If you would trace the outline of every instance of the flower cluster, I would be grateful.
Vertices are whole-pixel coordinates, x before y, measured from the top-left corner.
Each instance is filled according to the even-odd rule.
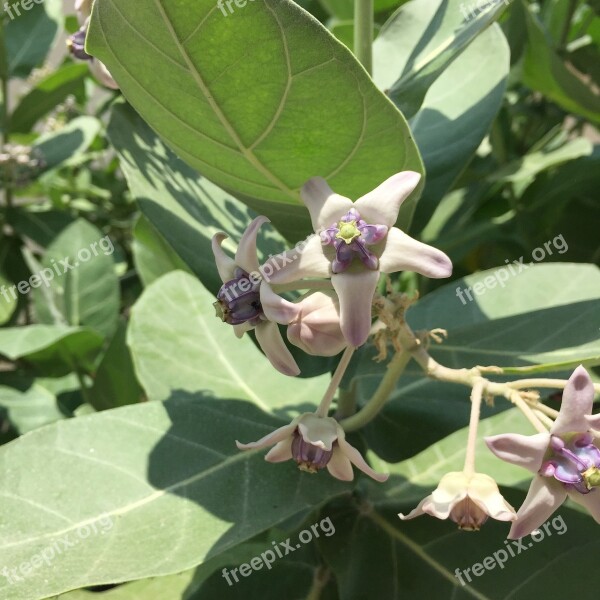
[[[297,376],[300,371],[279,330],[279,325],[286,325],[288,341],[311,355],[333,356],[366,343],[372,324],[371,308],[380,274],[409,269],[433,278],[448,277],[452,271],[451,261],[443,252],[421,243],[394,227],[401,204],[416,188],[421,176],[414,172],[401,172],[391,177],[373,191],[354,202],[335,193],[322,178],[312,178],[302,188],[301,197],[311,216],[314,232],[301,246],[270,258],[261,266],[257,253],[257,238],[260,228],[269,220],[263,216],[255,218],[241,237],[234,259],[221,248],[227,235],[219,233],[213,237],[212,248],[222,283],[214,305],[218,318],[231,326],[239,338],[252,329],[260,346],[274,367],[286,375]],[[326,416],[330,396],[325,397],[317,414],[305,414],[257,442],[237,445],[244,450],[275,444],[265,459],[276,462],[293,458],[304,471],[315,472],[326,467],[333,476],[343,480],[353,479],[352,464],[380,482],[387,478],[371,469],[356,449],[345,440],[344,432],[335,419]],[[291,289],[310,290],[295,303],[285,299],[281,294]]]

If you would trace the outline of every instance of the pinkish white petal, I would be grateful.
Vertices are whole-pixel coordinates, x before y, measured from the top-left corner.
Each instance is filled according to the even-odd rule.
[[[600,414],[597,414],[593,415],[584,415],[584,417],[588,425],[588,427],[597,431],[600,431]]]
[[[237,447],[241,450],[258,449],[268,447],[284,440],[289,437],[290,439],[297,426],[297,421],[295,418],[292,422],[273,431],[257,441],[244,444],[236,440]]]
[[[551,433],[558,435],[571,432],[586,432],[589,428],[589,424],[584,415],[590,415],[595,392],[592,380],[583,366],[579,366],[573,373],[569,379],[563,393],[561,406],[559,414],[551,429]]]
[[[346,457],[339,447],[335,447],[331,458],[327,465],[327,469],[332,476],[343,481],[352,481],[354,478],[354,474],[350,460]]]
[[[269,284],[263,281],[260,286],[260,300],[263,311],[268,320],[281,324],[286,325],[298,317],[300,310],[299,306],[286,300],[274,292]]]
[[[90,70],[91,72],[101,84],[108,88],[116,90],[120,88],[105,65],[101,62],[96,59],[89,62]]]
[[[235,261],[224,252],[221,246],[223,241],[229,237],[225,233],[219,232],[213,236],[211,244],[218,272],[223,283],[227,282],[234,278],[234,274],[236,266]]]
[[[292,448],[293,436],[291,435],[276,443],[274,447],[265,455],[265,460],[274,463],[282,462],[292,458]]]
[[[256,337],[259,344],[265,354],[275,368],[282,373],[289,376],[296,376],[301,372],[293,357],[286,346],[276,323],[270,322],[263,322],[256,326],[255,331]]]
[[[415,509],[414,509],[407,515],[400,513],[398,515],[401,520],[409,520],[425,514],[431,514],[430,512],[426,512],[423,508],[427,505],[428,507],[431,503],[431,496],[427,496],[421,501]]]
[[[266,216],[259,216],[253,220],[245,231],[240,240],[235,257],[235,263],[249,274],[258,272],[259,266],[257,255],[257,236],[261,226],[271,221]]]
[[[595,488],[587,494],[582,494],[576,491],[574,491],[568,494],[571,499],[587,509],[587,510],[596,522],[600,523],[600,492],[597,487]]]
[[[309,211],[314,231],[317,232],[324,228],[330,227],[333,223],[338,221],[346,214],[353,204],[351,200],[335,193],[322,177],[314,177],[306,182],[301,190],[301,198]]]
[[[232,326],[236,337],[241,339],[246,332],[249,331],[255,327],[248,322],[244,322],[246,323],[237,324]]]
[[[356,201],[354,206],[360,213],[362,218],[369,223],[385,225],[390,228],[396,223],[400,207],[403,202],[416,188],[421,178],[419,172],[405,171],[393,175],[373,190]]]
[[[391,273],[399,271],[412,271],[430,278],[442,278],[449,277],[452,273],[452,264],[448,256],[440,250],[416,240],[393,226],[388,233],[385,248],[380,258],[380,270],[385,273]]]
[[[337,422],[332,417],[320,417],[315,414],[307,413],[300,418],[298,422],[298,429],[301,436],[307,443],[328,451],[332,449],[333,444],[338,437],[339,431]]]
[[[319,235],[311,235],[301,248],[297,247],[267,260],[260,270],[264,280],[273,284],[280,284],[298,281],[304,278],[328,278],[330,274],[330,260],[325,256]]]
[[[340,309],[340,326],[345,338],[350,345],[357,347],[365,343],[370,333],[372,318],[371,307],[379,276],[379,271],[366,270],[357,272],[348,272],[337,274],[333,274],[331,278],[332,284],[339,297]]]
[[[348,459],[360,470],[378,482],[386,482],[389,476],[388,474],[376,473],[367,463],[358,450],[348,443],[345,439],[343,430],[339,426],[339,433],[338,442],[339,448]]]
[[[497,457],[510,463],[525,468],[533,473],[537,473],[541,467],[546,452],[550,441],[550,433],[540,433],[532,436],[526,436],[518,434],[502,434],[485,438],[484,439],[488,447]]]
[[[509,539],[518,539],[530,534],[544,523],[566,499],[567,493],[560,483],[556,480],[539,476],[535,476],[531,484],[527,497],[517,513],[517,519],[514,521],[508,536]]]

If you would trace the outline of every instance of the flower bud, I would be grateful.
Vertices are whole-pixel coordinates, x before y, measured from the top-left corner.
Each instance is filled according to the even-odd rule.
[[[309,354],[320,356],[334,356],[341,352],[347,345],[340,327],[339,306],[338,300],[334,293],[315,292],[302,299],[298,304],[299,310],[298,315],[289,325],[287,329],[287,335],[290,342]]]

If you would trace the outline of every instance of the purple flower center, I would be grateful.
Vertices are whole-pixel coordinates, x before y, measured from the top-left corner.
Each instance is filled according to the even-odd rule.
[[[478,531],[487,520],[489,515],[483,510],[468,496],[455,505],[452,509],[449,515],[451,520],[458,524],[459,529],[467,531]]]
[[[349,267],[356,255],[362,262],[369,270],[377,270],[379,265],[379,258],[366,247],[375,245],[385,238],[388,232],[388,226],[367,224],[356,209],[352,208],[339,222],[324,230],[320,234],[322,245],[333,245],[337,253],[332,263],[332,273],[341,273]]]
[[[305,441],[301,434],[296,430],[292,444],[292,454],[293,458],[297,463],[300,469],[307,472],[314,473],[323,468],[328,464],[333,454],[333,449],[328,451]]]
[[[94,58],[85,52],[85,41],[87,33],[87,26],[84,25],[75,33],[70,36],[67,40],[67,46],[72,56],[80,60],[92,60]]]
[[[242,324],[248,322],[252,325],[258,325],[263,319],[264,315],[260,301],[260,280],[250,276],[242,268],[236,267],[233,279],[223,284],[217,295],[217,300],[213,305],[216,311],[216,316],[220,318],[225,322],[232,325]]]
[[[568,489],[573,489],[583,494],[589,493],[592,489],[600,484],[600,450],[592,443],[593,437],[590,433],[575,435],[568,443],[556,436],[551,436],[550,447],[553,455],[542,464],[539,474],[546,477],[553,477],[562,483]]]

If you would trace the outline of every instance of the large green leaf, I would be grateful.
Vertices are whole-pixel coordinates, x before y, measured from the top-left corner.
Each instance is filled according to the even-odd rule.
[[[102,337],[96,332],[83,328],[54,325],[29,325],[31,326],[0,329],[0,354],[13,361],[23,359],[33,364],[51,375],[63,375],[69,372],[76,366],[87,368],[91,367],[94,357],[102,345]]]
[[[10,2],[11,8],[10,19],[5,27],[5,42],[7,54],[9,74],[13,77],[26,78],[34,68],[40,66],[50,49],[61,27],[62,13],[60,0],[46,0],[42,3],[33,2]],[[30,6],[26,10],[24,4]]]
[[[0,325],[6,323],[10,318],[14,312],[17,306],[18,298],[16,291],[14,297],[11,292],[12,282],[5,278],[3,274],[0,271]]]
[[[95,330],[105,336],[112,335],[117,325],[119,310],[119,284],[111,254],[114,249],[112,242],[95,227],[83,219],[79,219],[65,228],[49,246],[40,263],[41,270],[47,274],[46,278],[34,292],[34,300],[38,322],[50,324],[60,322],[75,326],[85,326]],[[68,260],[68,268],[64,260]],[[48,285],[43,284],[48,279]]]
[[[108,66],[126,98],[183,159],[206,176],[279,224],[295,218],[295,226],[287,228],[286,235],[308,233],[308,221],[299,201],[299,189],[308,178],[318,175],[325,176],[336,190],[353,198],[367,192],[393,173],[406,169],[423,170],[405,119],[375,86],[353,56],[323,26],[291,0],[265,0],[225,16],[212,0],[184,0],[174,3],[163,0],[132,0],[126,3],[102,0],[96,1],[86,48]],[[405,207],[405,221],[411,216],[412,201]]]
[[[0,578],[0,594],[13,600],[35,600],[79,587],[171,574],[190,568],[233,547],[289,517],[352,488],[322,473],[315,477],[301,472],[289,463],[276,465],[264,462],[263,452],[238,452],[234,439],[254,440],[283,424],[246,402],[216,400],[200,393],[193,395],[180,390],[167,403],[155,402],[112,410],[51,425],[0,448],[0,468],[3,473],[0,491],[4,499],[0,507],[0,548],[4,565],[19,577],[12,586],[6,577]],[[52,560],[44,561],[53,547]]]
[[[174,272],[163,277],[147,288],[132,310],[128,340],[139,379],[151,400],[165,400],[175,390],[194,392],[205,390],[218,397],[231,397],[249,400],[266,411],[287,406],[294,412],[314,410],[327,386],[327,376],[303,380],[287,377],[277,372],[246,335],[241,339],[236,338],[231,327],[216,318],[213,306],[214,298],[194,277],[182,272]]]

